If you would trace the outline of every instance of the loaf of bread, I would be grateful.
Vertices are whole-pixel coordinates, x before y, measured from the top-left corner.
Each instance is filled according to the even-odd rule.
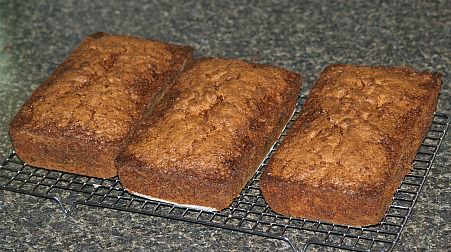
[[[191,60],[192,48],[126,36],[111,35],[104,33],[95,33],[84,40],[69,56],[34,92],[9,125],[13,145],[19,157],[30,165],[85,175],[104,178],[116,176],[117,172],[113,161],[138,122],[146,112],[152,109],[152,105],[158,101],[187,62]]]
[[[419,72],[409,68],[356,66],[350,65],[331,65],[324,70],[311,92],[300,115],[277,152],[271,159],[260,180],[260,186],[264,196],[271,209],[280,214],[347,225],[362,226],[379,223],[390,204],[394,193],[403,178],[410,170],[411,164],[432,120],[435,109],[441,84],[441,76],[435,73]]]
[[[121,183],[129,191],[179,204],[207,207],[216,210],[226,208],[240,192],[279,135],[294,110],[301,83],[299,75],[280,68],[236,60],[216,58],[207,58],[196,61],[182,73],[151,115],[143,119],[127,147],[118,156],[116,162]]]

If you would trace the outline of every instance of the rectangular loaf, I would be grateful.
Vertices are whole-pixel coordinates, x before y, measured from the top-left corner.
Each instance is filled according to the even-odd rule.
[[[441,74],[416,71],[410,68],[357,66],[349,65],[331,65],[324,70],[312,90],[298,118],[279,149],[272,158],[261,176],[260,185],[264,196],[271,209],[280,214],[347,225],[362,226],[379,223],[391,202],[393,194],[403,178],[411,168],[411,164],[432,120],[435,109],[441,84]]]
[[[114,159],[128,138],[135,125],[169,87],[175,77],[191,58],[192,48],[138,38],[100,33],[96,33],[87,37],[49,77],[33,93],[14,118],[10,125],[10,134],[14,148],[20,158],[30,165],[90,176],[106,178],[115,176],[117,172],[114,163]]]
[[[143,120],[127,147],[118,155],[117,162],[119,176],[122,184],[127,190],[147,196],[181,204],[206,207],[217,210],[227,207],[239,193],[255,171],[269,149],[275,141],[294,110],[301,83],[300,75],[280,68],[237,60],[216,58],[199,59],[182,73],[152,114]]]

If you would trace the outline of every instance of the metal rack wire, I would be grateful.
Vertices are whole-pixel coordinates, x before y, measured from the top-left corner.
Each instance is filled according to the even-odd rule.
[[[84,205],[101,207],[155,216],[211,226],[282,240],[288,243],[295,252],[299,249],[303,251],[317,246],[356,251],[389,251],[393,249],[410,214],[424,183],[449,125],[449,118],[444,114],[435,112],[433,122],[419,150],[413,163],[413,170],[405,178],[393,197],[393,201],[380,224],[361,228],[288,217],[276,214],[269,208],[264,199],[259,188],[259,176],[273,153],[279,146],[292,122],[298,115],[303,99],[300,99],[299,105],[291,120],[254,175],[230,207],[220,212],[209,212],[146,199],[130,194],[123,188],[117,178],[109,179],[100,179],[44,169],[30,166],[22,162],[13,151],[0,165],[0,189],[7,190],[54,200],[68,216],[77,205]]]

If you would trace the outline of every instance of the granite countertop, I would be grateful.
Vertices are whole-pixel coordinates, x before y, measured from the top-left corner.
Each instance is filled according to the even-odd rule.
[[[98,31],[133,35],[190,45],[197,49],[197,55],[235,57],[282,66],[302,73],[305,82],[302,93],[306,94],[322,69],[329,63],[348,63],[378,65],[409,65],[422,70],[437,71],[443,73],[443,84],[438,110],[450,114],[450,80],[451,10],[448,1],[310,1],[282,1],[275,3],[268,1],[178,1],[159,3],[155,1],[35,1],[0,1],[0,153],[4,158],[11,148],[7,130],[9,121],[31,93],[86,35]],[[91,251],[111,249],[116,250],[222,250],[289,251],[288,245],[280,241],[209,227],[136,214],[85,206],[79,207],[74,217],[66,218],[52,201],[0,190],[0,250],[78,250]],[[451,141],[448,132],[417,203],[394,251],[443,251],[449,249],[450,211],[449,182]]]

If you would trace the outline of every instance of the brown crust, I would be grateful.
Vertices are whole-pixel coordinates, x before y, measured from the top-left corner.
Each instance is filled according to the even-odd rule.
[[[252,175],[289,118],[295,106],[301,83],[300,75],[279,68],[242,61],[216,58],[203,58],[195,61],[182,73],[152,114],[142,121],[130,143],[118,156],[116,160],[120,179],[124,187],[133,192],[182,204],[198,205],[219,209],[227,207],[238,194]]]
[[[260,185],[263,195],[272,209],[281,214],[347,225],[362,226],[379,223],[391,201],[393,194],[404,176],[409,172],[411,163],[432,119],[432,114],[436,107],[441,81],[441,74],[416,71],[410,68],[356,66],[350,65],[331,65],[324,70],[311,92],[300,115],[279,149],[272,158],[261,176]]]
[[[127,36],[112,35],[105,33],[96,33],[87,37],[49,77],[36,89],[11,122],[9,130],[15,150],[20,158],[31,165],[103,178],[115,176],[117,174],[114,164],[114,158],[127,140],[130,133],[146,111],[150,110],[154,103],[158,102],[175,77],[191,59],[193,48]]]

